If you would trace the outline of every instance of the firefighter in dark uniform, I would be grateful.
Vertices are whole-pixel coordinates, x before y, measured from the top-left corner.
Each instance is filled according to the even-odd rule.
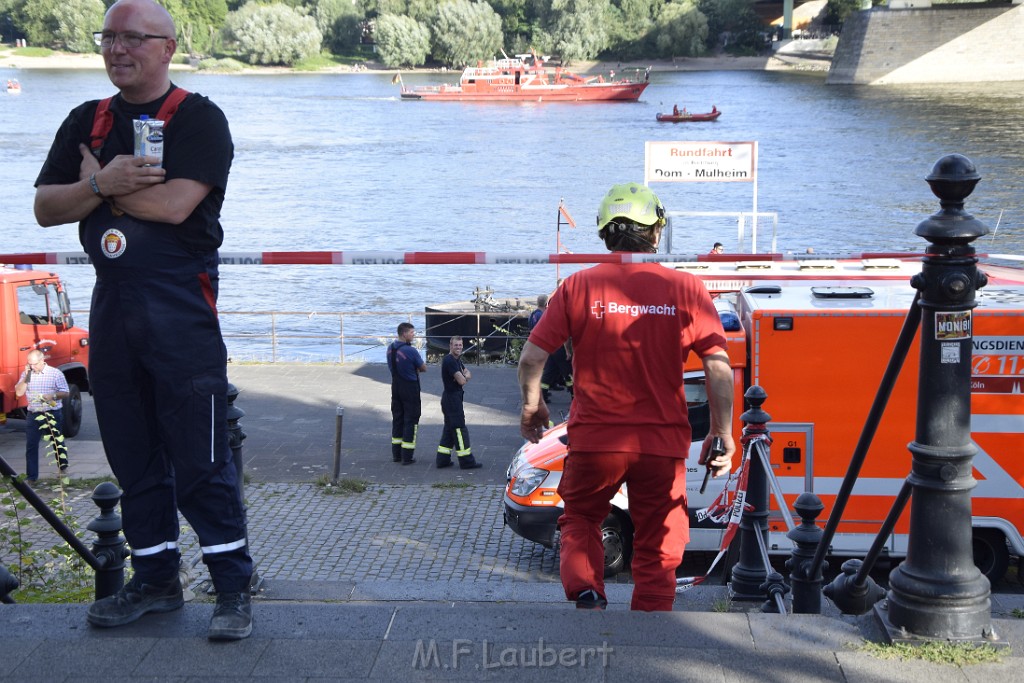
[[[461,469],[472,469],[479,468],[483,465],[475,461],[471,448],[464,412],[464,386],[471,378],[471,374],[460,358],[463,348],[463,341],[461,337],[455,336],[450,339],[450,353],[443,359],[441,372],[444,388],[441,399],[441,405],[444,418],[444,426],[436,457],[436,465],[438,469],[448,467],[453,464],[451,456],[454,449]]]
[[[397,328],[397,339],[387,348],[387,363],[392,376],[391,409],[393,418],[392,427],[392,460],[407,465],[415,463],[414,455],[418,425],[421,414],[421,403],[419,373],[425,372],[427,368],[419,353],[412,344],[415,334],[415,328],[411,323],[403,322]]]
[[[110,80],[119,90],[109,102],[110,125],[102,138],[94,139],[100,102],[93,100],[74,109],[60,127],[36,184],[35,214],[43,227],[79,221],[79,237],[96,270],[90,317],[90,381],[101,438],[111,468],[124,492],[121,501],[125,537],[131,547],[133,578],[116,594],[92,603],[85,616],[92,626],[109,627],[131,623],[145,614],[180,609],[184,601],[179,576],[179,509],[195,531],[218,596],[207,636],[218,641],[246,638],[252,630],[250,583],[252,573],[240,487],[227,436],[227,356],[217,316],[218,250],[224,235],[219,219],[234,150],[224,113],[205,97],[189,93],[165,125],[162,166],[154,165],[158,158],[134,156],[134,119],[157,117],[165,102],[182,95],[169,79],[168,66],[177,47],[175,23],[165,9],[151,0],[119,0],[108,9],[98,40]]]

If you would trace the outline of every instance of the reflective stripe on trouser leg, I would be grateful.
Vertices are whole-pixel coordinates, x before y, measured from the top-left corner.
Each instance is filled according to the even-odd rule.
[[[467,434],[463,428],[457,428],[455,431],[457,446],[456,455],[461,458],[471,456],[472,450],[469,444],[468,432]]]

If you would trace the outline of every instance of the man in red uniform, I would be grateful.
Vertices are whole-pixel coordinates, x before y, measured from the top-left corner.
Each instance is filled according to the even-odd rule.
[[[634,585],[632,610],[672,610],[675,594],[675,572],[689,536],[685,495],[686,459],[691,439],[682,369],[690,351],[703,360],[712,424],[702,448],[700,464],[708,463],[716,477],[729,472],[735,447],[732,435],[732,374],[725,348],[726,340],[717,312],[704,286],[692,274],[674,271],[656,263],[602,264],[570,276],[553,295],[546,312],[524,345],[518,370],[522,394],[521,434],[536,444],[549,421],[548,409],[541,399],[540,377],[546,358],[571,336],[574,349],[573,364],[576,391],[568,423],[569,450],[558,490],[565,504],[559,523],[561,531],[561,577],[567,598],[582,608],[604,608],[603,553],[600,525],[610,511],[610,500],[623,482],[628,485],[630,512],[635,528],[632,568]],[[610,251],[655,253],[666,221],[664,208],[654,193],[643,185],[632,183],[613,186],[600,205],[597,232]],[[712,438],[722,438],[725,452],[713,458],[710,454]]]

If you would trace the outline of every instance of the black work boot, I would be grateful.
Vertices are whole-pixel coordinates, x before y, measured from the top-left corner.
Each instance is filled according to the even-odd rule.
[[[252,618],[251,596],[249,592],[238,592],[234,593],[218,593],[215,607],[208,632],[208,640],[238,640],[246,638],[251,634],[253,617]]]
[[[467,469],[476,469],[482,467],[482,463],[477,462],[472,454],[464,456],[459,456],[458,458],[460,469],[466,470]]]
[[[605,610],[607,606],[607,600],[593,589],[588,589],[579,593],[576,602],[576,609],[599,610]]]
[[[177,576],[171,581],[165,584],[144,584],[136,574],[115,594],[94,602],[88,608],[86,618],[90,624],[100,627],[114,627],[132,623],[149,612],[168,612],[181,608],[184,603],[182,588]]]
[[[439,453],[436,455],[435,466],[437,469],[441,469],[449,467],[453,465],[453,463],[450,454],[443,454]]]

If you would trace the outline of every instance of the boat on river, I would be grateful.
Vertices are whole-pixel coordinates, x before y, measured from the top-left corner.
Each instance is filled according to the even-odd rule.
[[[428,349],[447,352],[451,336],[462,336],[465,341],[465,353],[492,356],[506,355],[514,341],[525,339],[528,333],[528,318],[534,307],[521,298],[494,298],[492,289],[476,287],[472,300],[429,305],[425,307],[425,336]]]
[[[7,79],[5,88],[8,95],[17,95],[21,93],[21,85],[17,79]]]
[[[615,78],[612,71],[607,81],[603,76],[583,77],[559,66],[551,70],[545,66],[547,58],[534,53],[494,59],[487,65],[480,63],[463,71],[459,83],[411,87],[405,86],[399,74],[394,80],[401,85],[401,98],[407,100],[500,102],[510,101],[551,102],[606,102],[617,101],[632,102],[638,100],[649,83],[649,67],[644,73],[643,78]]]
[[[685,110],[681,111],[673,111],[673,113],[656,113],[656,119],[660,122],[671,122],[675,123],[682,122],[695,122],[714,121],[718,119],[722,112],[715,107],[711,111],[702,113],[692,113]]]

